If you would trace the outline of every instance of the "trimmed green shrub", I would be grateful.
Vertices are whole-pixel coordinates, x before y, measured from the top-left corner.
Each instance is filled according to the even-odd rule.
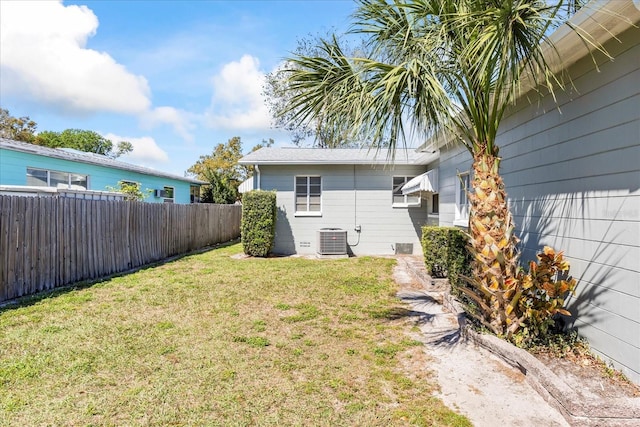
[[[448,277],[449,281],[454,289],[463,285],[463,280],[460,276],[467,276],[470,274],[471,256],[467,248],[467,236],[460,228],[453,227],[426,226],[422,228],[422,244],[427,272],[433,277]]]
[[[244,194],[242,200],[241,240],[243,245],[244,253],[251,256],[266,257],[273,247],[275,234],[276,212],[276,195],[275,191],[267,191],[255,190]]]
[[[453,227],[449,231],[449,250],[447,262],[447,265],[449,281],[454,289],[456,289],[461,286],[466,286],[463,276],[469,277],[471,274],[472,257],[467,247],[468,241],[468,237],[465,232],[458,228]]]
[[[448,235],[446,228],[434,226],[426,226],[422,228],[422,247],[425,260],[426,271],[433,277],[446,277],[447,269],[446,263],[448,247],[447,239]]]

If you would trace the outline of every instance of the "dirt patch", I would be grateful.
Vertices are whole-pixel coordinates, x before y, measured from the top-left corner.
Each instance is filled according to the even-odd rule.
[[[521,383],[525,381],[525,375],[521,371],[507,368],[504,364],[497,361],[492,361],[495,366],[495,369],[498,370],[513,381],[516,382]]]
[[[570,354],[565,357],[561,358],[551,354],[538,353],[533,355],[544,364],[561,379],[582,399],[603,398],[607,399],[640,397],[640,387],[627,379],[619,372],[609,367],[602,361],[589,354]]]

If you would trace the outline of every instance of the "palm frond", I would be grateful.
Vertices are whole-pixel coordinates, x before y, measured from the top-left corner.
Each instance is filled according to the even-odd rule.
[[[495,156],[498,152],[495,140],[504,112],[519,94],[524,74],[533,79],[535,84],[552,93],[565,84],[549,64],[545,51],[551,26],[555,25],[566,2],[561,0],[554,4],[541,0],[359,0],[351,32],[366,37],[368,57],[350,58],[345,56],[336,38],[322,41],[319,48],[323,55],[316,57],[296,57],[289,59],[293,66],[289,71],[289,87],[297,93],[290,106],[296,121],[319,120],[327,126],[336,126],[349,135],[374,146],[394,148],[409,132],[430,135],[441,130],[456,133],[470,151],[484,150]]]

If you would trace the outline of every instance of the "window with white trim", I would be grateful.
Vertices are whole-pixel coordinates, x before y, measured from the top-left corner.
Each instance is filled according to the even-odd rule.
[[[439,214],[439,194],[434,192],[431,196],[431,214]]]
[[[190,203],[200,203],[201,198],[200,197],[200,186],[196,185],[191,185],[190,188]]]
[[[88,177],[89,176],[70,172],[57,171],[32,168],[27,168],[26,175],[26,185],[31,186],[58,187],[66,188],[79,187],[86,189],[88,188]]]
[[[457,176],[456,197],[455,212],[454,225],[463,226],[468,226],[469,216],[469,207],[468,192],[471,190],[470,185],[470,173],[468,172],[459,173]]]
[[[320,176],[295,176],[295,211],[296,215],[321,216],[321,211],[322,181]]]
[[[392,207],[417,207],[421,206],[421,199],[420,195],[403,195],[402,191],[402,187],[409,181],[415,177],[411,176],[393,176],[392,195]]]

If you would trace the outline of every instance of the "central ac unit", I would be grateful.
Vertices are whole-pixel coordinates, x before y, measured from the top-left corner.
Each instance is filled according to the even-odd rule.
[[[317,231],[317,240],[318,244],[317,251],[320,255],[347,255],[347,231],[337,228],[324,228]]]

